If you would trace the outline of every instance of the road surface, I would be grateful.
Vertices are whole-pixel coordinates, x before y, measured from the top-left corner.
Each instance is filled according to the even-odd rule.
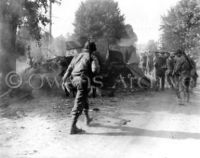
[[[126,93],[117,94],[114,98],[102,98],[90,99],[91,109],[99,108],[89,113],[93,116],[94,120],[90,127],[86,127],[84,123],[84,116],[81,116],[78,126],[86,130],[88,133],[81,135],[69,135],[70,119],[70,110],[74,99],[64,99],[61,97],[49,95],[41,96],[40,94],[31,100],[14,101],[7,109],[0,109],[0,158],[134,158],[200,158],[200,152],[200,86],[198,85],[191,97],[191,102],[184,106],[178,105],[174,92],[170,90],[162,92],[150,92]]]

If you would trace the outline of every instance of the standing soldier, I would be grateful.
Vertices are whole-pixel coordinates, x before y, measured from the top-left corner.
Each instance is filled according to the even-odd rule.
[[[173,77],[174,75],[176,79],[176,91],[179,105],[184,105],[185,100],[186,98],[188,102],[189,100],[189,93],[190,79],[191,75],[192,65],[189,60],[190,59],[186,56],[185,52],[179,49],[176,52],[176,62],[173,73]]]
[[[190,61],[192,65],[191,75],[192,85],[191,83],[191,88],[192,88],[196,87],[198,75],[197,72],[196,63],[193,56],[190,54],[189,53],[188,58]]]
[[[143,73],[146,74],[147,72],[147,54],[146,51],[143,55],[142,53],[141,61],[141,65]]]
[[[166,61],[167,65],[166,77],[167,81],[171,88],[174,88],[174,82],[172,74],[174,69],[175,61],[174,56],[175,58],[174,52],[171,52],[168,58],[167,59],[167,63]]]
[[[165,84],[165,74],[167,66],[166,65],[166,57],[165,52],[161,52],[160,54],[156,59],[154,63],[155,68],[156,80],[157,90],[161,88],[161,90],[164,90]]]
[[[148,64],[147,68],[148,66],[148,71],[149,75],[152,75],[154,69],[154,65],[153,61],[154,59],[153,60],[154,56],[154,55],[151,51],[148,55],[148,59],[147,66]]]
[[[75,99],[74,106],[72,110],[72,122],[70,132],[70,134],[75,134],[82,133],[85,131],[83,130],[78,128],[76,125],[77,122],[79,117],[82,113],[83,110],[86,118],[86,124],[89,125],[92,120],[93,119],[89,117],[88,109],[89,111],[88,96],[88,88],[90,76],[94,73],[98,73],[99,69],[99,65],[97,60],[96,59],[98,58],[93,58],[92,52],[96,51],[96,46],[94,42],[87,41],[85,45],[84,49],[81,53],[74,57],[69,66],[63,78],[64,83],[70,78],[68,77],[72,77],[72,84],[77,90],[76,98]]]

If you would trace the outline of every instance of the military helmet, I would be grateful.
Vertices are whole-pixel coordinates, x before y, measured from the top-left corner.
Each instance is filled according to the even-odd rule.
[[[165,57],[166,53],[163,51],[162,51],[159,53],[161,57]]]
[[[170,56],[170,52],[165,52],[165,54],[167,57]]]
[[[181,55],[185,52],[184,51],[180,49],[176,49],[178,50],[175,52],[175,55]]]
[[[162,51],[159,53],[162,55],[166,54],[166,52]]]

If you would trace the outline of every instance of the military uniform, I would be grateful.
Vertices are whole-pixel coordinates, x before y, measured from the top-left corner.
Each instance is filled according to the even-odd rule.
[[[146,73],[147,71],[147,56],[148,55],[144,54],[141,59],[141,65],[143,73]]]
[[[190,61],[190,63],[192,64],[191,75],[190,73],[191,77],[191,78],[193,82],[193,84],[191,85],[191,89],[192,88],[196,87],[197,81],[198,76],[196,67],[196,63],[192,57],[188,57]]]
[[[189,91],[190,81],[191,67],[185,56],[182,53],[181,55],[177,57],[176,62],[173,73],[173,76],[175,76],[176,94],[177,93],[178,100],[180,105],[183,105],[186,98],[188,102],[189,100]],[[179,53],[181,53],[180,51]]]
[[[84,111],[86,118],[86,123],[89,124],[91,120],[88,113],[89,108],[88,101],[88,86],[90,82],[90,79],[91,73],[97,73],[99,70],[99,65],[98,61],[96,57],[92,55],[90,57],[89,49],[85,49],[83,52],[73,58],[63,78],[64,83],[71,75],[72,81],[72,86],[76,88],[77,92],[75,100],[73,109],[72,110],[72,117],[73,115],[72,125],[70,133],[72,134],[76,134],[81,132],[81,130],[76,127],[76,123],[78,119],[78,118],[82,113]]]
[[[162,55],[163,56],[157,56],[159,57],[155,58],[154,64],[155,68],[156,81],[156,85],[157,89],[162,88],[160,89],[164,90],[165,84],[165,73],[167,68],[166,63],[166,57]],[[160,86],[161,84],[161,88]]]
[[[154,61],[153,63],[154,59],[154,56],[150,54],[148,56],[147,64],[147,68],[148,68],[147,72],[151,75],[154,69]]]
[[[174,68],[175,62],[175,60],[173,56],[169,56],[167,59],[166,65],[167,65],[166,77],[167,81],[171,88],[174,88],[174,83],[173,76],[172,76]]]

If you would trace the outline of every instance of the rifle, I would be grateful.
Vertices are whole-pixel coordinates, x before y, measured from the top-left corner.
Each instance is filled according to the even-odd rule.
[[[96,51],[96,46],[94,42],[95,41],[90,41],[89,39],[89,74],[90,84],[93,85],[94,85],[93,80],[94,75],[93,77],[92,67],[92,59],[93,61],[92,57],[92,53]],[[96,89],[91,87],[92,89],[92,93],[94,99],[96,95]]]
[[[191,61],[188,57],[184,51],[183,50],[183,54],[186,59],[188,63],[190,68],[189,67],[190,71],[194,68],[194,66],[191,62]]]

